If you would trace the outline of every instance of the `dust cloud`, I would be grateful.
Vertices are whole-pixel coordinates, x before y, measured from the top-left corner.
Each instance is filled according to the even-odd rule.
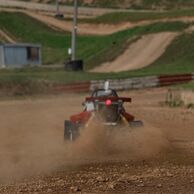
[[[158,129],[154,128],[150,126],[146,126],[138,128],[131,128],[127,126],[125,127],[108,128],[98,124],[99,125],[94,125],[84,130],[80,138],[76,141],[72,147],[74,154],[80,157],[94,159],[97,161],[115,160],[117,157],[117,160],[128,159],[132,160],[149,158],[154,157],[161,152],[167,151],[171,148],[170,143],[165,135]]]
[[[18,131],[11,130],[7,130],[1,137],[0,142],[0,154],[1,152],[0,159],[1,157],[0,164],[0,181],[2,182],[16,179],[25,177],[27,175],[32,175],[53,170],[62,162],[62,158],[64,153],[63,146],[62,138],[60,140],[54,130],[50,131],[45,129],[41,130],[35,130],[31,128],[31,129],[24,130],[18,129]]]
[[[169,142],[159,129],[149,126],[137,129],[123,128],[108,129],[98,124],[94,124],[82,131],[79,139],[72,143],[68,142],[64,142],[63,135],[63,123],[65,118],[79,110],[76,104],[80,103],[80,97],[76,96],[72,102],[72,98],[67,98],[59,97],[56,102],[55,98],[39,100],[32,100],[10,101],[0,102],[0,183],[16,180],[29,176],[45,173],[49,173],[60,168],[68,168],[68,165],[94,162],[113,161],[125,159],[134,159],[150,158],[169,148]]]
[[[1,135],[0,148],[1,157],[0,164],[0,180],[1,182],[25,177],[26,176],[42,173],[48,173],[55,170],[61,166],[65,167],[65,165],[74,164],[82,164],[86,162],[98,162],[127,159],[139,159],[152,157],[154,156],[168,147],[168,143],[164,136],[162,136],[161,132],[151,128],[144,127],[140,129],[135,129],[130,132],[130,128],[121,129],[117,128],[112,130],[99,126],[92,126],[82,131],[82,134],[78,140],[74,142],[63,142],[63,132],[56,129],[52,130],[48,128],[36,129],[31,127],[29,130],[21,130],[22,126],[18,126],[18,130],[9,129],[5,131],[3,135]]]

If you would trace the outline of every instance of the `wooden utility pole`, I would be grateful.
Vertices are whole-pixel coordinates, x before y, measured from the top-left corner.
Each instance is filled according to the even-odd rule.
[[[59,15],[60,14],[59,5],[59,0],[56,0],[56,15]]]

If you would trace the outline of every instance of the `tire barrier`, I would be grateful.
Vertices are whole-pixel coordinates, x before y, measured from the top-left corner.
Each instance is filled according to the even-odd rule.
[[[90,82],[83,82],[79,83],[65,84],[54,84],[53,87],[54,92],[88,92],[90,89]]]
[[[118,90],[122,90],[137,89],[149,87],[154,87],[158,86],[158,80],[157,76],[152,76],[148,77],[134,78],[123,79],[109,80],[110,88],[112,88]],[[101,81],[91,81],[90,88],[91,91],[98,88],[103,88],[104,84],[104,80],[99,80]]]
[[[159,76],[159,85],[162,86],[166,86],[175,84],[179,84],[189,82],[193,80],[193,75],[191,74],[182,74],[178,75],[173,75]]]
[[[194,81],[194,72],[193,74],[189,74],[169,75],[153,76],[141,77],[122,79],[117,79],[109,80],[110,88],[121,91],[124,90],[136,89],[149,88],[167,86],[184,83],[188,83],[189,82]],[[78,83],[68,84],[55,84],[53,85],[54,89],[54,91],[61,92],[87,92],[95,90],[93,89],[103,88],[105,80],[93,80],[91,81]]]

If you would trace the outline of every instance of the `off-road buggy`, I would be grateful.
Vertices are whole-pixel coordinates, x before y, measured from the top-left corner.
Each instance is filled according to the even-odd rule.
[[[131,98],[125,97],[119,97],[116,91],[112,89],[109,89],[109,84],[110,83],[106,82],[104,88],[105,89],[98,89],[94,90],[91,96],[85,98],[85,102],[83,103],[84,109],[81,113],[70,116],[70,120],[65,120],[64,125],[64,139],[72,141],[76,139],[80,136],[80,129],[85,129],[83,128],[89,127],[91,122],[98,122],[99,124],[107,126],[110,130],[111,127],[115,128],[115,126],[122,125],[129,126],[129,128],[139,127],[143,125],[142,121],[136,121],[133,115],[130,114],[126,112],[124,106],[122,105],[126,102],[131,102]]]

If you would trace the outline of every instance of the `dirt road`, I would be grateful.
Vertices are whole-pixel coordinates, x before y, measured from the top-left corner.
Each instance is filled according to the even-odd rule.
[[[31,2],[25,2],[14,0],[1,0],[0,2],[0,6],[4,7],[17,8],[33,10],[51,12],[56,12],[56,5],[53,5],[41,3]],[[113,12],[120,12],[125,11],[127,10],[121,9],[111,9],[99,8],[95,8],[79,7],[79,13],[80,15],[95,16],[104,15],[102,14]],[[64,5],[60,7],[60,11],[65,14],[72,14],[73,12],[73,7],[71,6],[64,6]]]
[[[186,22],[184,23],[192,22],[194,21],[194,17],[181,17],[177,18],[166,19],[150,20],[145,20],[137,22],[124,22],[116,24],[106,24],[100,23],[102,24],[83,23],[79,23],[78,26],[78,32],[79,34],[90,35],[108,35],[124,30],[133,28],[138,26],[142,26],[152,24],[158,22],[173,22],[177,21]],[[63,31],[67,31],[71,32],[72,30],[72,21],[68,21],[60,20],[54,17],[53,14],[49,13],[45,13],[40,11],[35,11],[25,10],[21,9],[7,8],[0,7],[0,11],[13,12],[20,12],[30,16],[31,17],[43,23],[44,23],[50,27]],[[193,31],[193,26],[187,29],[189,33]]]
[[[121,94],[131,96],[134,100],[133,104],[126,106],[126,109],[145,122],[145,127],[141,130],[136,130],[126,134],[121,131],[111,138],[107,139],[103,134],[101,128],[92,127],[89,132],[83,134],[79,141],[73,144],[68,144],[63,142],[63,120],[72,114],[81,111],[80,105],[85,94],[70,94],[55,96],[20,99],[16,100],[0,100],[0,127],[1,133],[0,140],[0,193],[112,193],[192,193],[194,189],[194,168],[193,164],[194,154],[193,144],[194,134],[193,129],[194,121],[193,119],[194,111],[182,108],[169,108],[163,105],[163,103],[166,93],[166,89],[155,89],[146,91],[124,92]]]

